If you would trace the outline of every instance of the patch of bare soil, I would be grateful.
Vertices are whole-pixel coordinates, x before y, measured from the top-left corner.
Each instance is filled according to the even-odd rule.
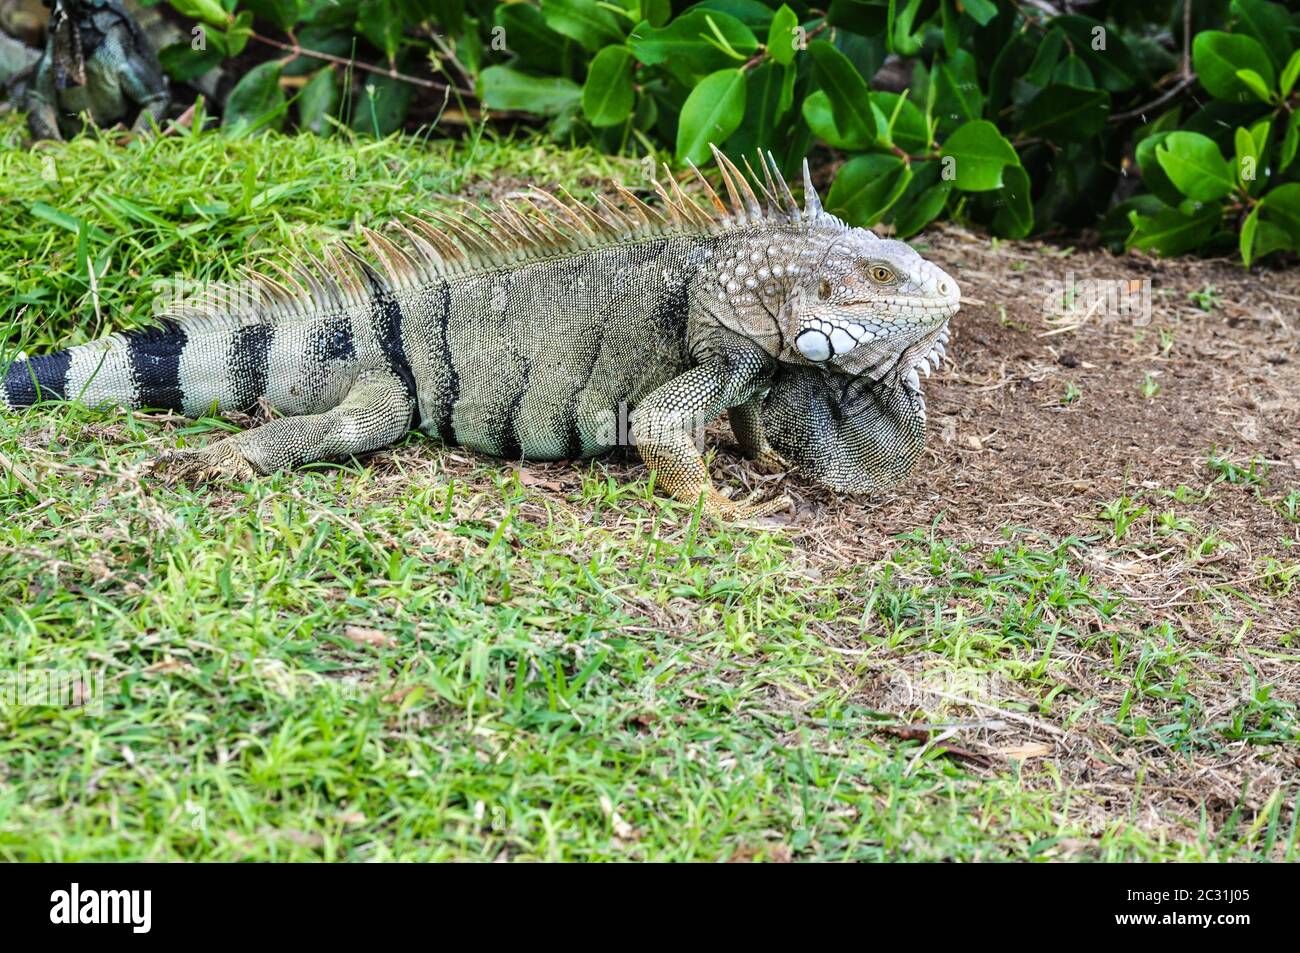
[[[1247,469],[1253,460],[1267,467],[1262,496],[1276,501],[1300,486],[1300,270],[1249,273],[1227,261],[1167,261],[1004,241],[996,250],[982,237],[950,227],[933,234],[930,255],[958,279],[968,302],[953,322],[948,364],[924,384],[929,414],[930,444],[909,481],[878,500],[844,499],[794,479],[783,488],[799,499],[797,524],[817,538],[808,549],[833,562],[855,562],[888,554],[895,534],[933,523],[935,534],[955,541],[994,542],[1008,524],[1056,538],[1109,531],[1097,517],[1108,502],[1184,485],[1199,492],[1168,501],[1168,508],[1218,531],[1232,546],[1217,549],[1212,571],[1223,578],[1254,572],[1261,557],[1296,560],[1300,526],[1259,498],[1252,486],[1222,482],[1202,501],[1199,494],[1222,473],[1208,465],[1212,455]],[[1075,283],[1101,279],[1135,287],[1150,281],[1150,317],[1094,313],[1050,314],[1045,304],[1051,282],[1064,285],[1071,275]],[[1160,565],[1108,573],[1150,595],[1153,605],[1175,601],[1179,579],[1169,571],[1193,567],[1160,559]],[[1296,633],[1300,612],[1259,621],[1276,635]],[[1144,586],[1132,580],[1159,571],[1160,583]],[[1213,303],[1207,311],[1191,298],[1208,294]]]

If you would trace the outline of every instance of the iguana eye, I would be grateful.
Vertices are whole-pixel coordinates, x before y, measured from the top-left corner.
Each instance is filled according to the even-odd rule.
[[[895,276],[893,271],[887,267],[882,265],[874,265],[869,268],[869,275],[875,281],[882,284],[890,282],[894,280]]]
[[[819,284],[818,293],[819,300],[827,300],[831,295],[832,290],[829,281],[823,279]]]

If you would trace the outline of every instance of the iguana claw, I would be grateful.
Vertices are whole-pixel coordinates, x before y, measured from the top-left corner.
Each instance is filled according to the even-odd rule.
[[[706,515],[724,522],[740,522],[768,516],[784,510],[793,510],[793,503],[788,496],[781,496],[765,502],[756,504],[752,502],[762,491],[756,491],[741,501],[732,500],[711,488],[706,492],[702,509]]]
[[[778,452],[769,446],[754,454],[753,460],[761,466],[772,470],[784,472],[793,469],[792,465]]]
[[[197,484],[208,482],[240,482],[252,479],[256,474],[254,467],[230,445],[223,445],[223,440],[210,446],[196,450],[174,450],[162,452],[153,462],[152,471],[161,476],[170,484],[182,483]]]

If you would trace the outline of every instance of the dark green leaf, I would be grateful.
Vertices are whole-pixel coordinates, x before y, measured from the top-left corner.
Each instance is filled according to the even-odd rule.
[[[280,85],[281,67],[280,62],[272,60],[258,65],[245,74],[231,91],[225,105],[222,126],[235,136],[251,134],[271,129],[278,129],[283,123],[286,98]]]
[[[952,183],[939,180],[940,166],[937,159],[911,163],[913,175],[903,195],[889,212],[886,219],[893,224],[896,237],[904,239],[919,231],[940,214],[952,190]]]
[[[1165,205],[1155,196],[1145,193],[1140,193],[1110,208],[1103,217],[1098,227],[1099,239],[1103,245],[1113,252],[1122,252],[1133,227],[1129,217],[1130,212],[1135,211],[1145,215],[1153,215],[1164,209]]]
[[[183,40],[163,48],[159,53],[160,62],[166,72],[171,78],[181,82],[191,82],[219,65],[225,57],[224,36],[221,43],[214,42],[221,35],[215,31],[210,31],[207,38],[206,49],[194,51],[189,40]]]
[[[352,55],[357,44],[361,42],[359,38],[355,37],[351,27],[338,28],[333,26],[314,23],[308,23],[301,28],[297,35],[302,48],[317,51],[344,58],[348,58]],[[296,57],[284,65],[284,76],[305,76],[318,70],[323,63],[320,59],[304,55]]]
[[[826,200],[826,208],[853,225],[867,227],[876,224],[902,195],[911,177],[911,170],[904,161],[893,155],[871,154],[854,158],[840,168]]]
[[[868,144],[860,139],[849,139],[837,128],[829,98],[824,91],[818,90],[805,97],[801,109],[802,115],[813,135],[833,148],[852,151],[866,148]]]
[[[1232,0],[1231,10],[1238,23],[1239,31],[1247,33],[1258,41],[1266,51],[1275,70],[1280,72],[1287,63],[1292,51],[1288,38],[1291,28],[1291,18],[1284,6],[1264,0]]]
[[[642,0],[641,9],[643,19],[649,22],[652,27],[663,27],[672,17],[672,7],[671,0]]]
[[[954,186],[965,191],[989,191],[1003,187],[1004,182],[1002,172],[1005,167],[1019,165],[1019,158],[1013,147],[1001,134],[993,123],[983,120],[977,120],[968,123],[957,130],[942,144],[941,159],[945,181],[951,175]]]
[[[887,6],[871,0],[831,0],[826,20],[828,24],[859,35],[884,38],[887,27]]]
[[[453,45],[456,55],[468,73],[472,76],[476,76],[482,68],[484,49],[483,43],[479,33],[477,22],[471,20],[468,27],[463,35],[456,39]],[[552,64],[551,68],[552,72],[557,66],[563,64]]]
[[[427,12],[444,31],[456,36],[461,35],[465,30],[465,0],[424,0],[422,5]]]
[[[1175,208],[1166,207],[1153,215],[1144,215],[1136,211],[1129,213],[1133,231],[1126,245],[1130,249],[1150,250],[1162,255],[1175,255],[1194,250],[1206,242],[1214,232],[1221,219],[1222,210],[1216,203],[1202,207],[1189,214]]]
[[[1280,186],[1267,193],[1260,202],[1261,214],[1284,230],[1290,237],[1294,247],[1300,247],[1300,184],[1289,183]]]
[[[739,20],[723,12],[696,9],[678,17],[663,28],[654,28],[644,21],[633,30],[627,43],[640,63],[653,66],[660,65],[685,86],[693,86],[704,76],[726,67],[737,67],[758,49],[758,42],[752,31]],[[730,47],[740,56],[739,60],[720,49],[710,21],[722,35]]]
[[[626,31],[626,20],[599,5],[598,0],[541,0],[542,13],[549,27],[579,43],[583,48],[593,53],[606,46],[623,42]]]
[[[911,57],[920,52],[923,41],[925,26],[924,21],[914,29],[917,17],[925,0],[896,0],[889,4],[888,14],[889,18],[889,28],[887,36],[891,44],[891,51],[903,57]]]
[[[626,46],[610,46],[600,51],[592,60],[582,94],[582,105],[584,113],[594,126],[599,128],[621,124],[631,115],[635,98],[633,83],[634,58]]]
[[[998,208],[991,223],[995,233],[1008,238],[1019,239],[1026,237],[1032,230],[1034,221],[1029,176],[1020,165],[1009,165],[1003,169],[1004,186],[997,193]]]
[[[517,68],[541,72],[564,73],[570,50],[576,49],[566,37],[548,27],[540,9],[528,3],[504,3],[497,6],[494,13],[495,23],[503,32],[503,38],[508,48],[518,58],[511,64]]]
[[[1057,65],[1066,51],[1066,38],[1064,32],[1058,29],[1051,29],[1039,43],[1032,62],[1024,77],[1027,82],[1041,88],[1047,86]]]
[[[1205,31],[1196,35],[1193,41],[1193,57],[1195,69],[1202,86],[1212,95],[1220,99],[1237,101],[1255,98],[1250,89],[1237,75],[1237,70],[1250,69],[1258,72],[1269,88],[1274,86],[1275,73],[1262,46],[1252,37],[1216,31]]]
[[[986,26],[998,13],[997,5],[992,0],[963,0],[962,6],[965,13],[971,17],[980,26]]]
[[[988,93],[988,106],[992,113],[999,112],[1010,100],[1012,90],[1017,80],[1024,75],[1033,59],[1037,48],[1036,42],[1025,32],[1014,33],[997,55],[990,70],[987,87]],[[920,104],[924,94],[915,88],[913,92]]]
[[[1297,147],[1300,143],[1300,113],[1292,113],[1286,121],[1286,128],[1280,149],[1278,171],[1285,171],[1294,159],[1297,152]]]
[[[882,37],[869,38],[856,35],[846,31],[837,31],[833,45],[846,57],[860,75],[865,79],[875,76],[883,65],[888,54]]]
[[[239,12],[226,32],[227,55],[232,57],[237,56],[243,51],[252,35],[254,18],[250,11],[245,10]]]
[[[1110,95],[1104,90],[1056,84],[1043,89],[1024,109],[1021,115],[1021,131],[1030,136],[1039,136],[1050,140],[1083,141],[1091,138],[1104,128],[1110,109]]]
[[[770,150],[780,144],[776,140],[777,131],[793,104],[793,83],[796,72],[794,66],[783,66],[775,62],[764,62],[748,72],[745,117],[732,140],[732,153],[746,154],[756,149]]]
[[[1177,205],[1184,198],[1166,174],[1157,159],[1155,151],[1170,133],[1166,132],[1156,132],[1140,141],[1135,150],[1135,156],[1138,166],[1142,183],[1148,191],[1169,205]]]
[[[336,113],[340,97],[334,67],[328,66],[319,71],[304,87],[296,101],[299,128],[320,135],[327,135],[331,128],[326,118]]]
[[[1184,196],[1196,202],[1209,202],[1223,197],[1234,189],[1235,177],[1231,164],[1223,158],[1217,145],[1210,139],[1197,133],[1180,131],[1168,134],[1155,150],[1156,159],[1172,183]]]
[[[414,90],[410,84],[387,76],[368,76],[356,95],[352,107],[351,128],[381,138],[400,129],[404,121]]]
[[[241,0],[240,8],[251,13],[258,19],[271,23],[281,30],[291,29],[305,17],[312,4],[307,0]]]
[[[1095,85],[1092,74],[1087,65],[1080,57],[1070,54],[1056,68],[1052,77],[1052,82],[1079,87],[1090,88]]]
[[[577,104],[581,97],[581,88],[568,78],[536,76],[520,72],[508,67],[492,66],[484,69],[479,76],[478,94],[484,105],[490,109],[526,112],[538,115],[555,115],[567,106]]]
[[[687,98],[680,115],[676,148],[678,162],[694,161],[697,165],[706,163],[710,156],[709,144],[721,146],[739,126],[744,117],[746,97],[745,73],[738,69],[724,69],[711,74],[699,83]]]
[[[633,116],[633,126],[637,129],[648,132],[653,128],[658,119],[658,102],[650,95],[640,95]]]
[[[1055,17],[1049,23],[1051,27],[1063,30],[1069,38],[1074,52],[1086,62],[1101,88],[1114,92],[1128,90],[1140,85],[1146,80],[1146,71],[1133,54],[1120,31],[1089,17],[1074,15]]]
[[[924,153],[929,147],[929,136],[924,114],[907,96],[883,91],[871,91],[870,98],[875,111],[879,134],[910,154]]]
[[[773,9],[761,0],[702,0],[687,8],[683,13],[694,11],[720,12],[739,20],[757,34],[766,33],[774,14]]]
[[[916,200],[895,222],[896,238],[905,239],[920,231],[941,213],[952,190],[945,184],[938,184],[926,189]]]
[[[836,126],[846,140],[866,146],[876,138],[877,132],[875,116],[870,107],[870,101],[866,82],[846,57],[826,40],[815,40],[809,44],[809,52],[812,56],[820,83],[830,102]]]
[[[358,13],[356,28],[372,45],[383,52],[390,62],[396,58],[404,27],[403,18],[395,0],[362,0]]]
[[[960,38],[957,25],[957,15],[953,9],[953,0],[941,0],[940,7],[944,54],[950,57],[957,51]]]
[[[1261,205],[1254,208],[1243,224],[1239,237],[1239,249],[1244,264],[1248,267],[1255,261],[1275,251],[1284,250],[1293,250],[1296,246],[1285,228],[1260,218],[1264,207]]]
[[[799,27],[797,15],[788,5],[782,4],[772,19],[767,38],[767,50],[773,60],[783,65],[789,64],[793,61],[800,39]]]
[[[947,132],[982,116],[984,105],[984,96],[980,88],[973,56],[964,51],[960,51],[953,57],[935,67],[933,74],[936,96],[934,115],[938,118],[940,131]]]

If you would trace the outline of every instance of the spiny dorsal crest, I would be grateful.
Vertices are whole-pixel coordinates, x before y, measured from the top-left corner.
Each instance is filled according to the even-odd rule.
[[[716,147],[710,146],[723,183],[725,201],[694,164],[690,164],[707,204],[695,201],[665,164],[666,184],[652,181],[660,204],[652,207],[619,183],[613,186],[621,205],[598,195],[593,204],[582,203],[561,187],[554,193],[534,187],[487,210],[461,198],[462,209],[409,216],[391,225],[401,244],[368,227],[358,229],[378,267],[378,271],[344,240],[327,248],[323,261],[307,254],[307,264],[295,263],[287,269],[267,259],[264,272],[245,272],[257,296],[232,308],[232,303],[245,299],[223,286],[163,315],[165,319],[184,321],[188,326],[311,316],[322,311],[366,306],[375,294],[421,286],[426,283],[627,242],[678,235],[718,234],[733,229],[764,225],[805,226],[839,221],[824,212],[811,180],[807,159],[803,164],[805,205],[801,211],[771,152],[759,155],[762,179],[745,159],[746,175]]]

